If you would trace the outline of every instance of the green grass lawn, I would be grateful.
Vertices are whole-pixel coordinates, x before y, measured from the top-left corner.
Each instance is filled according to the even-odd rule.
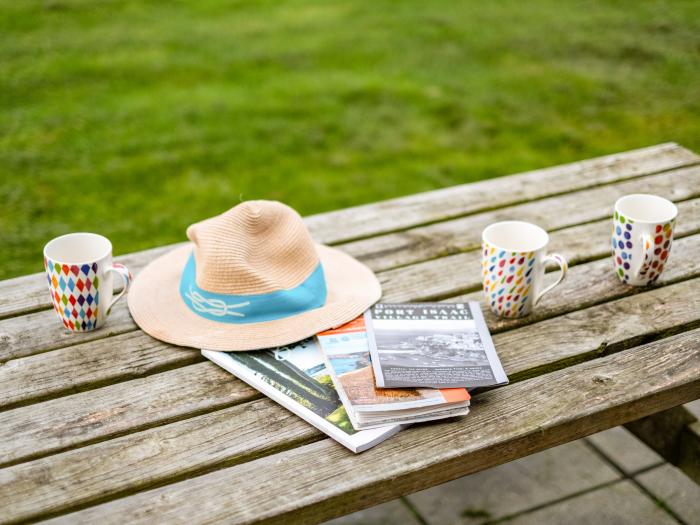
[[[280,199],[307,214],[673,140],[700,151],[700,1],[501,1],[497,2],[301,0],[292,1],[0,0],[0,279],[41,270],[41,248],[50,237],[76,230],[100,232],[112,239],[117,254],[181,240],[188,224],[227,209],[244,198]]]

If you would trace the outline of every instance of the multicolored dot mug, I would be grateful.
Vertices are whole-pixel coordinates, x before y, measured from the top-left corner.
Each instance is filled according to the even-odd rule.
[[[676,206],[668,200],[658,196],[646,194],[632,194],[619,198],[615,204],[613,220],[612,245],[615,274],[625,283],[636,286],[645,286],[653,283],[659,278],[669,257],[678,210]]]
[[[129,286],[131,275],[127,267],[112,262],[112,244],[106,237],[92,233],[72,233],[55,238],[47,243],[44,248],[44,265],[54,308],[65,327],[72,331],[87,331],[96,329],[103,324],[113,304],[125,294]],[[113,276],[114,272],[123,278],[124,284],[123,290],[113,300]]]
[[[512,318],[528,315],[542,296],[560,283],[566,275],[568,268],[566,259],[558,254],[544,254],[550,238],[545,230],[533,224],[519,221],[505,221],[489,225],[482,233],[482,265],[483,287],[486,299],[494,313],[500,316]],[[543,289],[545,266],[548,261],[555,262],[560,268],[561,272],[556,282]]]

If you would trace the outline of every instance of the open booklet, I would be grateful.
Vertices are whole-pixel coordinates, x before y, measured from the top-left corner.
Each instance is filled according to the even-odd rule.
[[[464,388],[444,389],[407,388],[403,389],[378,389],[375,385],[364,318],[360,317],[338,328],[319,333],[316,338],[326,359],[327,367],[353,426],[357,429],[364,429],[392,423],[413,423],[450,417],[467,415],[470,395]]]
[[[358,431],[354,429],[338,396],[329,375],[322,355],[313,339],[308,339],[293,345],[275,349],[246,352],[225,352],[202,350],[204,356],[269,397],[351,450],[356,453],[372,447],[398,432],[402,427],[398,425],[385,426],[369,430]]]
[[[376,304],[365,313],[365,317],[372,362],[378,386],[383,388],[426,387],[438,388],[457,387],[470,388],[506,384],[508,380],[496,352],[478,302],[458,303]]]

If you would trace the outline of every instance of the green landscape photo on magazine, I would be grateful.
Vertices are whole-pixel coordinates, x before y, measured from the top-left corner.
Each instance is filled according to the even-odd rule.
[[[402,429],[400,425],[390,425],[368,430],[355,431],[339,397],[325,363],[322,353],[313,339],[307,339],[296,344],[278,348],[247,352],[222,352],[202,350],[203,355],[283,406],[354,452],[360,452],[374,446]]]
[[[319,354],[314,344],[303,341],[297,345],[283,347],[278,349],[253,352],[230,352],[230,357],[253,372],[259,378],[283,393],[301,405],[330,422],[348,434],[356,433],[336,392],[323,360],[318,360]]]

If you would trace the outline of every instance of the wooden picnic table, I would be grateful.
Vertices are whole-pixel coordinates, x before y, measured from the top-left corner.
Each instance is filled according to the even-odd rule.
[[[119,302],[104,329],[84,334],[65,333],[52,310],[42,272],[0,282],[0,521],[6,523],[48,519],[63,523],[198,523],[317,522],[351,512],[662,411],[700,397],[700,156],[676,144],[663,145],[312,216],[305,219],[314,237],[354,255],[378,273],[386,302],[480,299],[480,233],[488,223],[514,218],[535,222],[551,232],[551,250],[567,255],[571,266],[567,279],[541,302],[532,316],[516,320],[498,320],[482,305],[511,385],[475,394],[470,415],[460,420],[414,426],[361,455],[352,453],[201,356],[199,351],[165,344],[142,333],[131,320],[125,301]],[[680,207],[676,238],[666,271],[655,286],[643,289],[622,285],[613,274],[609,255],[612,205],[619,196],[634,192],[656,193],[671,199]],[[678,463],[696,465],[691,449],[674,446],[697,431],[697,422],[685,420],[663,439]],[[116,257],[136,272],[170,246]],[[632,425],[642,435],[659,419],[648,418]]]

